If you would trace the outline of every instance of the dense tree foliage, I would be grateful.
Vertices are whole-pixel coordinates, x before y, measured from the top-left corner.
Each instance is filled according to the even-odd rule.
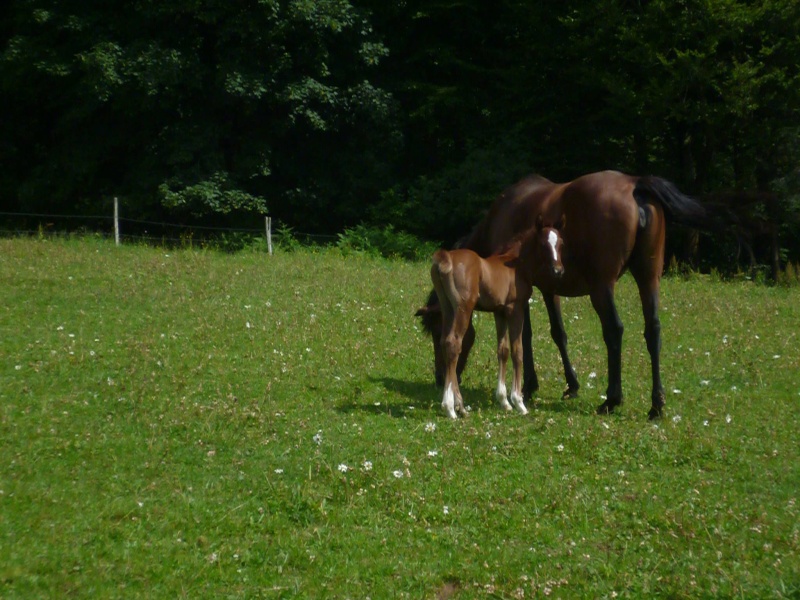
[[[126,196],[143,210],[159,208],[202,215],[247,209],[276,210],[302,196],[304,206],[327,210],[326,202],[338,202],[360,192],[360,176],[344,176],[357,161],[364,172],[382,168],[368,148],[370,139],[391,123],[389,97],[369,83],[364,74],[387,52],[355,9],[343,0],[281,2],[266,0],[238,3],[216,1],[163,3],[149,0],[101,3],[43,0],[12,2],[12,23],[3,56],[3,90],[12,118],[7,120],[5,188],[24,207],[78,206],[111,195]]]
[[[230,219],[246,210],[269,213],[301,231],[332,233],[359,223],[385,225],[450,242],[468,229],[501,188],[533,170],[558,180],[605,168],[667,176],[687,191],[726,203],[740,215],[743,239],[768,245],[772,254],[800,253],[797,195],[800,152],[800,4],[793,0],[564,0],[546,2],[443,0],[251,0],[240,4],[211,0],[80,2],[76,0],[12,0],[0,10],[0,95],[5,114],[0,129],[0,190],[3,205],[16,210],[87,211],[118,194],[137,214]]]

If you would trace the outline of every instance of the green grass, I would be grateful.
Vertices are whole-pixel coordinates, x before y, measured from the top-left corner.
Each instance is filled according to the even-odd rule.
[[[623,352],[625,405],[609,418],[593,414],[605,386],[606,360],[599,324],[587,299],[565,300],[564,313],[572,357],[583,387],[579,400],[560,400],[564,382],[541,300],[533,303],[534,343],[542,388],[527,417],[501,412],[492,399],[495,376],[493,320],[483,315],[477,320],[478,341],[461,388],[472,415],[455,423],[440,415],[440,391],[433,387],[431,347],[412,315],[428,290],[428,265],[349,256],[333,251],[264,254],[161,250],[91,241],[0,240],[0,594],[4,598],[60,597],[367,598],[696,597],[800,598],[800,418],[800,289],[768,288],[745,282],[722,283],[706,277],[666,278],[662,284],[663,374],[668,393],[666,418],[649,423],[649,367],[636,288],[627,275],[618,286],[619,311],[626,328]]]

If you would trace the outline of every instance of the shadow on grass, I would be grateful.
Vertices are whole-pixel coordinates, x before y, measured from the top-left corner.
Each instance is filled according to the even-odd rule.
[[[372,383],[379,385],[392,394],[400,396],[407,400],[401,401],[373,403],[361,402],[347,402],[337,405],[337,411],[344,413],[360,412],[378,415],[387,414],[395,418],[416,417],[420,419],[429,418],[428,410],[439,411],[442,397],[442,389],[436,386],[431,382],[409,381],[390,377],[369,377]],[[493,404],[493,392],[484,388],[474,388],[466,386],[461,387],[465,405],[469,405],[473,409],[489,409]]]

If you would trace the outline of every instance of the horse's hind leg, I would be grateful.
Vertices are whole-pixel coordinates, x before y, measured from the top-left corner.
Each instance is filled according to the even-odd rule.
[[[511,397],[511,401],[520,413],[527,415],[528,411],[524,403],[522,391],[523,349],[522,344],[523,332],[524,310],[516,310],[509,320],[508,326],[511,345],[511,353],[514,373]],[[528,309],[527,302],[524,308]]]
[[[570,362],[567,350],[567,335],[564,327],[561,310],[559,297],[551,294],[542,293],[543,297],[549,315],[551,337],[556,344],[559,350],[563,365],[567,384],[567,388],[563,394],[563,398],[577,398],[580,386],[576,374]]]
[[[658,315],[660,277],[663,269],[664,253],[664,229],[660,211],[651,206],[646,209],[650,211],[650,227],[645,231],[640,231],[630,265],[631,272],[637,284],[641,301],[645,325],[644,335],[651,360],[652,384],[651,408],[648,417],[652,419],[662,416],[665,403],[665,397],[660,372],[661,327]]]
[[[458,414],[465,414],[464,407],[457,376],[457,364],[462,348],[463,335],[467,328],[471,317],[471,310],[465,310],[459,306],[455,311],[451,325],[448,329],[447,333],[442,339],[442,350],[445,357],[446,367],[442,408],[450,418],[456,419]]]
[[[534,364],[532,346],[532,331],[529,306],[526,304],[524,308],[524,314],[522,336],[523,362],[524,379],[523,388],[523,397],[528,400],[539,388],[539,384]]]
[[[615,306],[613,285],[591,293],[591,299],[593,306],[601,321],[603,336],[607,348],[608,362],[608,385],[606,399],[597,409],[597,414],[604,414],[611,413],[618,406],[622,404],[621,367],[621,349],[623,332],[624,328]]]
[[[457,366],[457,376],[460,384],[462,374],[466,366],[470,352],[475,340],[475,330],[471,316],[462,340],[462,347]]]
[[[438,387],[443,387],[445,379],[446,367],[446,361],[441,340],[444,328],[441,316],[433,322],[432,329],[432,334],[434,353],[434,368],[435,382]],[[462,340],[462,347],[457,364],[456,370],[458,381],[460,382],[462,374],[466,366],[470,352],[475,340],[475,330],[471,319]]]
[[[645,330],[644,335],[651,360],[652,378],[652,402],[649,416],[651,420],[662,416],[665,403],[665,395],[661,379],[660,370],[661,327],[658,315],[659,292],[660,284],[656,277],[654,282],[646,283],[638,283],[639,291],[645,322]]]

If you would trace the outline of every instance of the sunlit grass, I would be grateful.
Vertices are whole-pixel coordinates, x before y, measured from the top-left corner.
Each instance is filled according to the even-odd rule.
[[[707,277],[667,278],[662,284],[663,372],[669,400],[664,420],[648,422],[650,373],[636,288],[627,276],[618,285],[619,308],[625,329],[623,356],[625,403],[616,415],[600,418],[593,413],[605,388],[605,353],[599,324],[586,298],[563,302],[571,353],[583,387],[579,400],[560,400],[564,382],[541,300],[533,302],[536,357],[542,388],[528,417],[502,412],[492,401],[496,367],[492,318],[477,318],[479,338],[462,386],[471,415],[456,423],[441,417],[439,392],[432,384],[430,343],[411,316],[429,289],[427,265],[351,257],[332,251],[238,255],[114,246],[104,242],[1,240],[0,253],[0,597],[121,597],[412,598],[647,597],[796,597],[800,594],[800,529],[797,503],[800,475],[798,443],[800,290],[716,282]]]

